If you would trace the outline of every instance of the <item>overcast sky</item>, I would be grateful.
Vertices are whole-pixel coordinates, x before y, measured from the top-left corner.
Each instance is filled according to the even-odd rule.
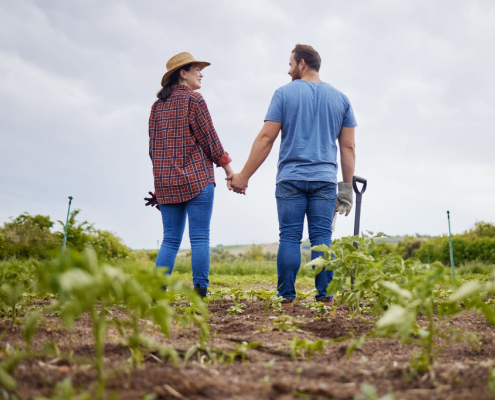
[[[345,93],[351,101],[358,123],[356,130],[356,174],[369,180],[361,208],[361,231],[384,232],[389,235],[416,234],[440,235],[448,233],[447,213],[450,209],[452,233],[461,233],[480,221],[495,222],[495,121],[495,2],[491,0],[363,0],[359,1],[295,0],[206,1],[122,0],[0,0],[0,223],[26,212],[65,221],[69,194],[74,197],[71,207],[82,209],[80,217],[117,234],[131,249],[156,248],[162,236],[160,212],[144,206],[143,198],[153,187],[151,163],[148,154],[148,117],[169,58],[179,52],[190,51],[196,59],[212,62],[205,70],[201,89],[224,147],[232,155],[234,170],[241,170],[262,124],[274,90],[290,81],[287,71],[290,53],[296,43],[311,44],[322,56],[321,78]],[[274,191],[279,139],[269,157],[251,180],[246,197],[226,190],[223,169],[215,170],[217,183],[211,233],[211,245],[278,242],[278,226]],[[335,238],[354,234],[354,210],[348,217],[338,216]],[[190,246],[186,230],[182,247]]]

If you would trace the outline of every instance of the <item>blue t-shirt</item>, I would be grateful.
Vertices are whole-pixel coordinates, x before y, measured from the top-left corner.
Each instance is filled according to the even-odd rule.
[[[323,181],[337,183],[337,146],[336,142],[342,127],[353,127],[357,125],[350,102],[346,96],[329,84],[322,82],[310,82],[303,80],[296,80],[276,90],[274,94],[266,116],[265,120],[280,122],[282,126],[281,142],[278,165],[277,183],[286,180]]]

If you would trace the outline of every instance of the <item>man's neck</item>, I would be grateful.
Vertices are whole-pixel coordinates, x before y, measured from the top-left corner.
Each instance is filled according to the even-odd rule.
[[[305,72],[304,72],[302,76],[301,75],[301,80],[304,80],[310,82],[323,82],[320,78],[318,72],[313,70],[309,70]]]

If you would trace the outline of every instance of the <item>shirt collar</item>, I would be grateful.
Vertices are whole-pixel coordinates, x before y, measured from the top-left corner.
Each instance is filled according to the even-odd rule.
[[[188,86],[179,84],[174,84],[176,85],[172,85],[172,89],[175,91],[176,90],[186,91],[190,91],[191,90]]]

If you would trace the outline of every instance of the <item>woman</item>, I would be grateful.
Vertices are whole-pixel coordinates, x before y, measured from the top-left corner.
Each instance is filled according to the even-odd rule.
[[[211,63],[196,61],[190,53],[184,52],[172,57],[167,63],[167,71],[161,80],[162,88],[157,95],[158,99],[152,106],[149,122],[149,153],[152,160],[156,198],[162,215],[164,238],[157,257],[156,267],[167,267],[167,275],[172,273],[177,253],[181,243],[187,215],[189,223],[189,230],[194,288],[203,299],[206,295],[209,282],[210,253],[209,244],[210,223],[213,205],[215,185],[213,163],[225,170],[227,176],[233,173],[230,165],[231,159],[222,146],[215,130],[204,99],[196,90],[201,88],[202,69]]]

